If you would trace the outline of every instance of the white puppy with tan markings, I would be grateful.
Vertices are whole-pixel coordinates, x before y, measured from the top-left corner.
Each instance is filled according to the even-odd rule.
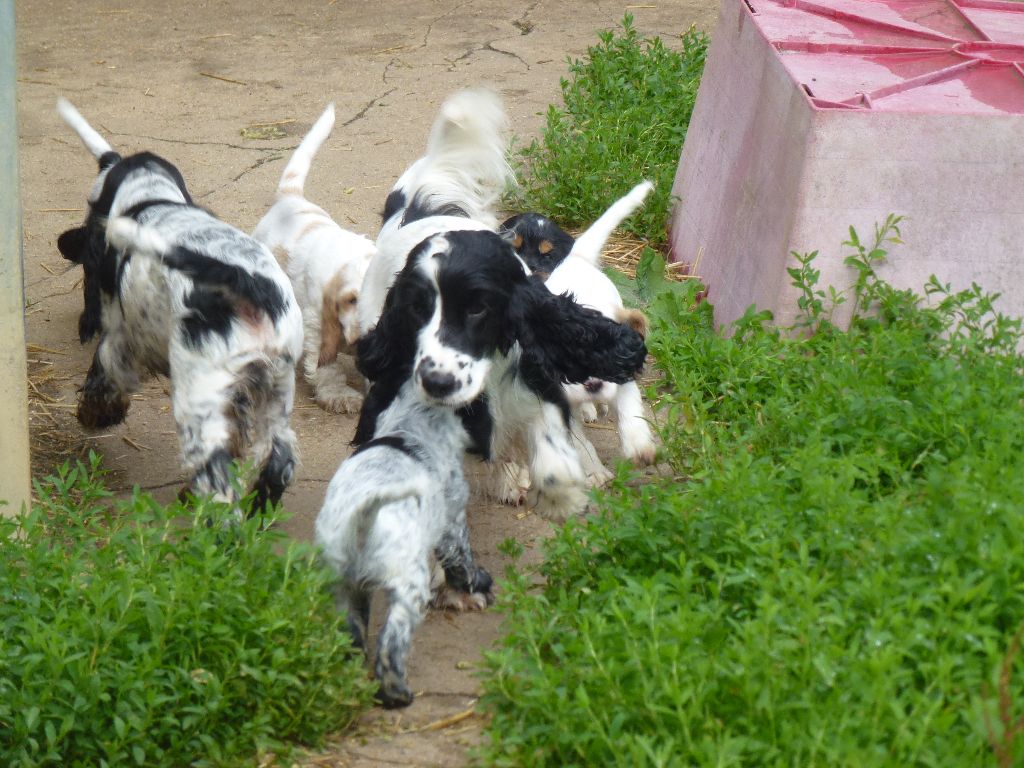
[[[348,353],[359,334],[357,311],[360,290],[368,264],[377,250],[372,240],[341,228],[323,209],[305,199],[304,186],[313,157],[330,134],[334,123],[334,107],[331,103],[299,145],[282,174],[274,204],[253,231],[253,237],[267,245],[284,264],[303,314],[305,338],[303,368],[304,376],[313,384],[317,403],[326,410],[339,413],[356,413],[362,405],[362,394],[349,384],[339,353]]]

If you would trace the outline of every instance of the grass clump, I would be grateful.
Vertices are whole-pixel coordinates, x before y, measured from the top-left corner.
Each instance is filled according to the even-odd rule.
[[[63,468],[36,488],[40,500],[26,516],[0,521],[0,764],[7,766],[168,766],[250,764],[258,751],[286,749],[286,742],[318,743],[325,734],[343,728],[368,705],[371,692],[359,658],[353,655],[326,587],[330,576],[316,565],[313,550],[260,529],[256,520],[229,527],[206,525],[208,519],[231,514],[223,505],[199,504],[199,509],[160,505],[138,491],[127,501],[114,501],[103,487],[97,458],[89,464]]]
[[[670,50],[659,38],[641,39],[634,27],[632,15],[625,14],[620,33],[612,30],[599,32],[599,44],[590,47],[584,59],[569,61],[570,78],[561,80],[564,107],[549,106],[541,141],[534,140],[522,153],[526,165],[521,206],[545,213],[566,227],[585,228],[602,214],[608,205],[646,177],[656,185],[645,205],[622,228],[657,245],[666,243],[665,230],[674,175],[695,100],[707,47],[706,36],[692,28],[681,36],[681,51]]]
[[[1024,746],[1013,742],[1024,727],[1024,666],[1017,652],[1024,613],[1024,368],[1020,323],[992,313],[992,299],[977,287],[956,293],[932,279],[930,303],[878,280],[875,267],[898,234],[898,220],[890,219],[866,245],[851,232],[854,320],[847,332],[829,322],[833,296],[820,291],[810,255],[790,275],[805,297],[799,329],[777,330],[766,313],[750,310],[727,338],[713,328],[710,307],[678,292],[662,292],[652,301],[650,347],[667,379],[660,401],[667,418],[662,434],[669,472],[639,484],[623,473],[601,499],[600,515],[568,525],[547,546],[543,588],[528,573],[513,573],[504,600],[511,630],[501,649],[488,655],[485,706],[493,715],[484,759],[492,765],[753,766],[1011,766],[1024,761]]]

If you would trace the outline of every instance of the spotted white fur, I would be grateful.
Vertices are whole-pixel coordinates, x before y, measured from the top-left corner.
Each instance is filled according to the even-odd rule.
[[[379,416],[375,436],[339,467],[331,482],[315,525],[315,537],[326,561],[338,576],[336,595],[339,608],[346,612],[354,644],[364,648],[373,589],[384,589],[389,608],[378,639],[375,673],[381,687],[378,696],[386,707],[407,706],[413,699],[405,669],[413,632],[423,618],[430,596],[430,557],[437,556],[448,582],[443,603],[464,608],[484,608],[491,600],[491,577],[474,563],[464,514],[469,493],[461,467],[468,439],[453,409],[426,405],[408,382],[388,409]]]
[[[58,241],[64,255],[86,267],[86,282],[97,281],[101,266],[109,282],[91,298],[87,289],[85,315],[94,313],[99,327],[80,332],[84,340],[97,331],[101,335],[79,402],[78,419],[87,427],[105,427],[123,421],[139,381],[154,374],[168,374],[183,466],[192,475],[192,492],[232,501],[238,498],[231,474],[232,460],[251,461],[257,469],[257,504],[278,500],[294,471],[296,440],[289,424],[294,397],[294,368],[302,343],[301,317],[288,280],[270,252],[253,239],[191,203],[177,169],[149,152],[122,159],[66,100],[59,101],[57,110],[101,164],[89,198],[89,212],[85,226],[65,232]],[[196,308],[198,294],[214,297],[222,313],[215,319]],[[203,277],[203,265],[213,265],[217,274],[215,286]],[[254,289],[245,295],[231,292],[244,285]]]

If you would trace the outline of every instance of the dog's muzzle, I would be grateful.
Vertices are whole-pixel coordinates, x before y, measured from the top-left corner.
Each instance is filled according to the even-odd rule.
[[[453,374],[438,370],[435,362],[430,357],[426,357],[417,365],[416,375],[422,389],[431,397],[442,400],[454,393],[457,387],[457,380]]]

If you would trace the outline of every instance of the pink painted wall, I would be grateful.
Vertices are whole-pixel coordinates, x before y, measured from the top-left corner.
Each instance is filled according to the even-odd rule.
[[[706,281],[719,324],[730,324],[753,303],[773,311],[779,323],[789,322],[795,313],[796,292],[785,269],[796,264],[789,252],[818,250],[822,281],[841,288],[850,285],[854,275],[841,263],[849,251],[840,245],[853,224],[865,241],[889,212],[907,216],[902,228],[906,244],[894,248],[882,274],[898,286],[920,290],[932,273],[959,288],[974,282],[1003,294],[1000,310],[1024,316],[1024,73],[1019,65],[980,62],[957,52],[960,62],[946,68],[949,51],[929,49],[962,44],[948,33],[975,34],[959,17],[939,18],[941,31],[923,31],[916,17],[908,21],[913,44],[929,48],[927,52],[877,56],[877,46],[862,57],[848,55],[858,45],[823,43],[821,80],[804,54],[817,45],[771,39],[763,27],[767,19],[791,36],[800,26],[783,24],[785,13],[802,13],[805,26],[817,21],[821,6],[805,0],[784,4],[769,0],[724,0],[673,191],[681,200],[674,212],[670,233],[674,260],[696,265],[694,272]],[[860,34],[862,22],[837,24],[833,13],[851,7],[915,14],[933,24],[926,0],[885,0],[857,3],[834,0],[823,18],[827,30],[813,35]],[[881,65],[905,78],[864,92],[865,77],[878,81]],[[941,69],[939,76],[920,76],[925,59]],[[995,52],[1012,60],[1019,52],[1012,47]],[[850,76],[852,90],[844,97],[843,74]],[[942,35],[946,40],[917,39],[921,35]],[[1022,3],[1012,23],[1024,20]],[[893,23],[880,28],[892,38]],[[797,67],[787,55],[802,56]],[[830,98],[809,95],[816,88]],[[962,4],[946,8],[960,14]],[[849,102],[832,108],[838,97]],[[907,69],[908,55],[917,69]]]

